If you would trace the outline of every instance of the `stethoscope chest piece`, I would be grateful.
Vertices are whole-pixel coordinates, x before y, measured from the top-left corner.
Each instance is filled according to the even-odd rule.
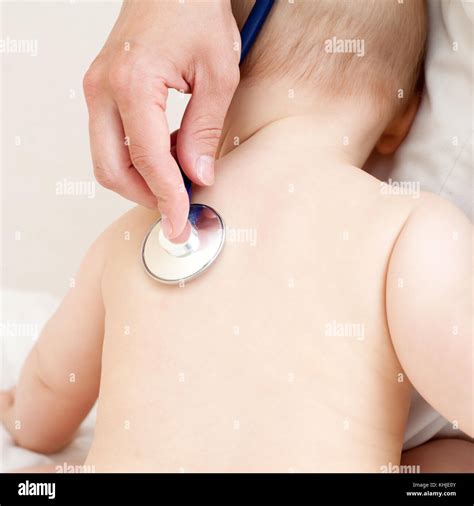
[[[221,216],[212,208],[203,204],[191,204],[188,220],[191,226],[189,237],[185,243],[177,244],[166,239],[162,231],[161,218],[152,226],[144,240],[142,248],[142,260],[147,273],[158,281],[169,284],[176,284],[190,280],[199,275],[211,265],[220,253],[225,240],[225,227]]]

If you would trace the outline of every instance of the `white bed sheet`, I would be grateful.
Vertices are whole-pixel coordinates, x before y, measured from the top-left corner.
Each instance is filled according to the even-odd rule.
[[[58,299],[46,293],[23,292],[7,290],[2,293],[1,301],[0,382],[0,388],[9,388],[15,384],[25,359],[43,326],[55,310],[59,303]],[[0,424],[0,473],[16,469],[55,463],[60,466],[82,464],[87,454],[92,439],[95,417],[95,408],[83,423],[74,440],[66,449],[59,453],[47,456],[26,450],[13,444],[12,438]]]

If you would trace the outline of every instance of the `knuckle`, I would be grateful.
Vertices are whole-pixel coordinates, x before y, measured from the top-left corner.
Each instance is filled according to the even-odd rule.
[[[111,67],[108,73],[108,81],[111,89],[116,95],[121,96],[125,96],[129,94],[131,90],[132,78],[134,71],[134,67],[133,63],[126,61],[121,60],[114,63]]]
[[[140,155],[133,155],[131,156],[134,166],[139,170],[142,175],[147,176],[152,174],[156,165],[155,160],[147,154],[142,154]]]
[[[207,128],[205,129],[199,130],[195,132],[194,137],[199,144],[205,145],[214,150],[217,146],[221,136],[221,129],[217,128]]]
[[[144,177],[146,177],[154,173],[158,164],[157,160],[144,149],[143,147],[135,145],[130,145],[129,148],[131,160],[133,164],[136,168]]]
[[[227,72],[225,80],[224,78],[224,85],[228,86],[232,91],[235,91],[240,81],[240,72],[238,67],[234,66]]]
[[[157,195],[155,191],[155,195],[157,200],[158,207],[163,211],[164,210],[172,209],[173,207],[173,201],[171,197],[161,190]]]
[[[166,188],[160,188],[157,195],[156,195],[159,207],[163,210],[168,210],[172,211],[177,209],[184,208],[189,204],[189,199],[186,192],[179,191],[179,187],[170,186]]]
[[[163,206],[171,203],[174,193],[178,191],[178,185],[176,182],[175,174],[168,170],[164,170],[164,160],[157,157],[151,154],[141,146],[129,145],[131,162],[144,179],[150,184],[154,194],[158,200]]]
[[[100,68],[96,65],[92,64],[87,71],[84,76],[83,81],[83,87],[84,93],[86,100],[90,102],[95,99],[98,95],[102,93],[103,89],[103,85],[102,72]]]
[[[210,147],[215,148],[219,141],[222,133],[222,126],[216,124],[215,118],[203,116],[194,120],[194,127],[192,132],[192,136],[195,141],[196,142],[207,145]]]
[[[240,71],[238,65],[232,63],[224,64],[220,70],[219,81],[223,90],[227,92],[234,92],[238,85],[240,80]]]
[[[165,109],[168,92],[168,88],[166,82],[171,72],[167,63],[163,60],[159,59],[150,63],[149,59],[142,56],[134,56],[130,55],[127,58],[121,57],[112,62],[108,71],[106,78],[110,89],[115,97],[120,101],[128,104],[133,98],[141,97],[138,99],[152,100],[161,107]]]
[[[114,174],[107,170],[101,165],[97,164],[94,164],[94,175],[99,184],[105,188],[114,191],[118,188],[118,183],[117,179]]]
[[[111,89],[116,95],[127,96],[138,90],[146,91],[163,88],[162,68],[155,61],[153,65],[155,72],[151,72],[151,66],[144,58],[134,57],[129,58],[120,58],[114,61],[110,67],[107,78]]]

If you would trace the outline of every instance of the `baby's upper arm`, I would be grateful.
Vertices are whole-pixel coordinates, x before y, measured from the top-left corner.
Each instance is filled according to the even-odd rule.
[[[397,240],[391,256],[387,275],[386,298],[388,324],[394,347],[403,369],[414,386],[427,401],[444,416],[452,422],[456,421],[461,429],[473,436],[472,391],[472,312],[472,226],[466,216],[447,201],[427,193],[418,207],[408,219]]]
[[[102,298],[101,282],[106,254],[105,253],[107,240],[106,234],[102,234],[87,251],[66,295],[57,310],[46,324],[35,347],[39,375],[44,383],[55,391],[79,399],[88,405],[94,402],[98,391],[104,330],[104,306]]]
[[[86,404],[93,402],[97,395],[99,387],[104,330],[105,311],[102,287],[103,276],[106,266],[108,257],[123,245],[123,229],[135,229],[137,223],[156,219],[156,214],[144,208],[135,207],[112,223],[91,245],[85,255],[71,287],[56,312],[47,323],[42,332],[36,348],[42,381],[58,392],[63,392],[69,395],[74,391],[76,399],[82,397]]]
[[[94,403],[99,391],[104,322],[104,308],[101,292],[101,281],[104,264],[106,241],[102,235],[90,248],[82,263],[73,285],[55,313],[46,324],[22,368],[15,390],[3,396],[0,417],[18,444],[35,451],[48,453],[58,451],[70,441],[75,431]]]
[[[42,452],[56,452],[69,442],[75,431],[96,400],[99,392],[104,334],[105,308],[102,291],[103,280],[108,258],[122,246],[123,228],[134,230],[138,222],[149,223],[157,214],[137,208],[127,213],[110,226],[90,247],[82,262],[73,284],[57,310],[44,327],[38,340],[23,366],[14,394],[4,395],[0,416],[18,443],[22,446]],[[21,431],[14,428],[15,421],[20,421]]]

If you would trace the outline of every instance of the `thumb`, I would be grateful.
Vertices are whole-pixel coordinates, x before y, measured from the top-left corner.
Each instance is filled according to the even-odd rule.
[[[238,68],[236,64],[237,73],[229,72],[225,78],[219,77],[214,80],[207,78],[195,81],[191,99],[186,109],[177,138],[176,148],[179,161],[182,169],[193,182],[203,185],[212,185],[214,181],[214,165],[216,153],[221,136],[225,117],[239,80]]]

